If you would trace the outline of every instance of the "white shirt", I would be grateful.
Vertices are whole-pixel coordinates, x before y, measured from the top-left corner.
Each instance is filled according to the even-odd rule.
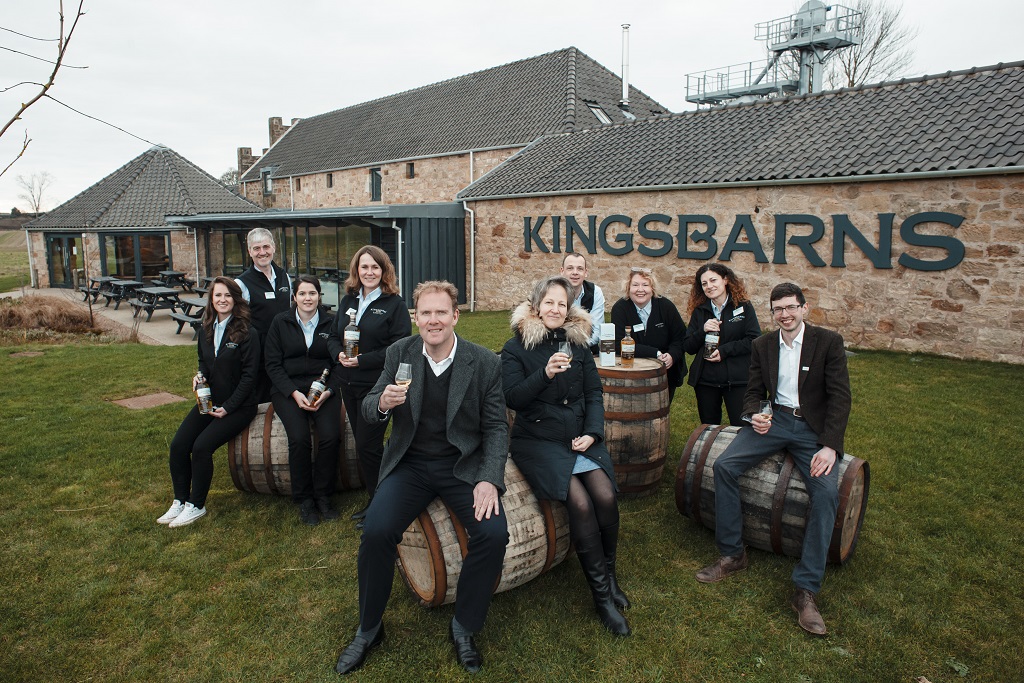
[[[640,320],[646,330],[647,323],[648,319],[651,312],[652,300],[649,300],[646,306],[642,308],[636,306]]]
[[[215,357],[219,355],[219,350],[226,327],[232,316],[230,315],[221,322],[216,322],[214,325],[214,347]]]
[[[319,322],[319,311],[314,312],[313,316],[308,323],[304,323],[301,319],[297,310],[296,311],[295,316],[303,332],[307,349],[311,347],[314,337],[315,329]]]
[[[436,376],[439,376],[453,363],[457,347],[458,339],[458,335],[453,335],[453,346],[450,354],[439,362],[434,361],[427,352],[425,344],[422,349],[422,353],[427,361],[428,365]]]
[[[589,310],[592,322],[592,333],[589,341],[591,346],[599,343],[601,327],[605,320],[605,300],[603,292],[599,286],[594,284],[594,301],[593,308]],[[573,304],[582,306],[582,300],[584,292],[582,285],[581,285],[579,294],[574,301]]]
[[[779,353],[779,365],[775,403],[797,409],[800,405],[798,391],[801,352],[805,328],[805,324],[801,322],[801,326],[795,338],[791,347],[786,344],[780,330]]]
[[[380,298],[382,291],[380,286],[371,291],[364,300],[362,289],[360,287],[360,292],[357,298],[358,302],[356,320],[357,325],[360,322],[364,312],[372,302]]]
[[[713,300],[709,300],[713,311],[713,313],[716,319],[721,320],[723,311],[729,302],[728,297],[723,301],[723,305],[720,307],[715,304]]]

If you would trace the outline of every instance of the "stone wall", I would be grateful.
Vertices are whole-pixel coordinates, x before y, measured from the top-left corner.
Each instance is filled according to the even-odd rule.
[[[471,177],[469,153],[373,166],[381,168],[381,201],[370,201],[370,166],[330,173],[332,187],[328,187],[328,173],[318,173],[273,180],[273,196],[264,196],[259,179],[243,183],[243,195],[264,208],[287,209],[305,209],[455,201],[457,193],[517,151],[516,149],[474,152]],[[414,164],[414,178],[408,178],[408,163]]]
[[[633,248],[623,255],[611,255],[599,245],[588,257],[591,278],[604,288],[608,309],[622,295],[630,266],[652,267],[660,283],[659,292],[671,298],[684,314],[695,271],[708,259],[679,257],[678,215],[704,213],[717,221],[715,260],[719,258],[736,224],[748,216],[768,262],[760,262],[750,251],[733,251],[727,264],[745,281],[763,328],[772,327],[767,298],[772,285],[789,280],[803,286],[811,306],[810,321],[840,331],[850,346],[931,353],[1024,364],[1024,175],[947,179],[560,196],[476,202],[469,207],[476,211],[476,304],[482,310],[508,309],[524,298],[535,279],[558,270],[565,248],[565,216],[573,216],[586,231],[589,216],[596,216],[597,223],[616,213],[632,219],[631,228],[617,222],[606,230],[609,246],[623,250],[628,244],[615,235],[630,235]],[[845,267],[837,267],[834,249],[837,215],[845,216],[876,249],[888,220],[893,228],[888,268],[879,268],[848,237],[845,241]],[[776,263],[776,217],[787,214],[818,216],[825,229],[822,237],[806,247],[819,254],[824,265],[817,267],[792,237],[812,234],[812,225],[789,224],[781,248],[786,263]],[[906,266],[906,257],[935,264],[952,255],[946,248],[921,243],[920,235],[945,237],[944,245],[963,242],[963,259],[951,269],[928,271]],[[903,233],[903,223],[922,212],[943,212],[964,217],[959,227],[928,220],[917,226],[916,235]],[[651,224],[673,241],[643,238],[638,232],[638,219],[652,213],[671,217],[670,225]],[[548,217],[536,234],[550,251],[545,254],[533,239],[527,251],[524,218],[531,218],[531,229],[542,216]],[[561,245],[553,249],[552,217],[561,217]],[[682,247],[691,254],[710,248],[707,242],[687,240]],[[706,225],[691,224],[685,234],[708,230]],[[642,255],[640,248],[668,252],[658,256]],[[746,237],[740,229],[736,246],[742,249]]]

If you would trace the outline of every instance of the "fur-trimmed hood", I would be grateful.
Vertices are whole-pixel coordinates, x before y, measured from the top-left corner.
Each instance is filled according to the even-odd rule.
[[[525,348],[529,350],[537,346],[545,340],[550,332],[528,301],[524,301],[513,310],[510,321],[512,330],[521,340]],[[583,308],[577,305],[572,305],[568,312],[562,328],[565,332],[566,340],[575,345],[588,346],[592,329],[592,324],[590,316]]]

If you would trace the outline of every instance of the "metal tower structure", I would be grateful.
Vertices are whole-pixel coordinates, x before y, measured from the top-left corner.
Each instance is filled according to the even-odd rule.
[[[822,89],[822,67],[834,52],[860,43],[863,30],[862,13],[841,5],[828,6],[818,0],[810,0],[803,4],[796,14],[755,25],[755,39],[765,41],[770,58],[687,75],[686,100],[699,104],[715,105],[742,98],[747,100],[789,94],[804,94]],[[798,75],[784,57],[790,53],[799,69]]]

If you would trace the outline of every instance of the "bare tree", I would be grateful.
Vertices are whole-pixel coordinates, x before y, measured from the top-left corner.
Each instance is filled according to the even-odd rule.
[[[22,102],[18,110],[13,116],[0,130],[0,138],[4,135],[15,122],[19,121],[26,110],[36,102],[45,96],[54,83],[57,73],[62,67],[69,43],[80,18],[85,14],[81,11],[85,0],[80,0],[75,17],[69,29],[65,35],[65,19],[63,7],[63,0],[59,1],[59,36],[57,40],[57,53],[55,61],[43,60],[53,64],[53,68],[46,83],[41,83],[30,81],[23,81],[10,86],[4,90],[23,85],[36,85],[41,88],[33,97]],[[0,171],[0,176],[7,172],[16,161],[23,156],[31,140],[26,130],[24,134],[21,149],[12,161]],[[42,59],[31,55],[26,55],[35,59]]]
[[[222,173],[219,179],[222,184],[229,186],[237,185],[239,176],[237,168],[230,168],[223,173]]]
[[[27,202],[32,212],[38,215],[42,212],[44,194],[46,190],[56,179],[49,173],[45,171],[34,173],[27,178],[21,175],[16,176],[16,184],[25,191],[19,194],[19,198]]]
[[[863,28],[861,44],[838,50],[828,62],[826,80],[829,88],[851,87],[862,84],[891,80],[903,76],[912,66],[914,54],[911,44],[918,34],[918,28],[904,23],[901,4],[888,0],[853,0],[852,9],[861,12]]]

